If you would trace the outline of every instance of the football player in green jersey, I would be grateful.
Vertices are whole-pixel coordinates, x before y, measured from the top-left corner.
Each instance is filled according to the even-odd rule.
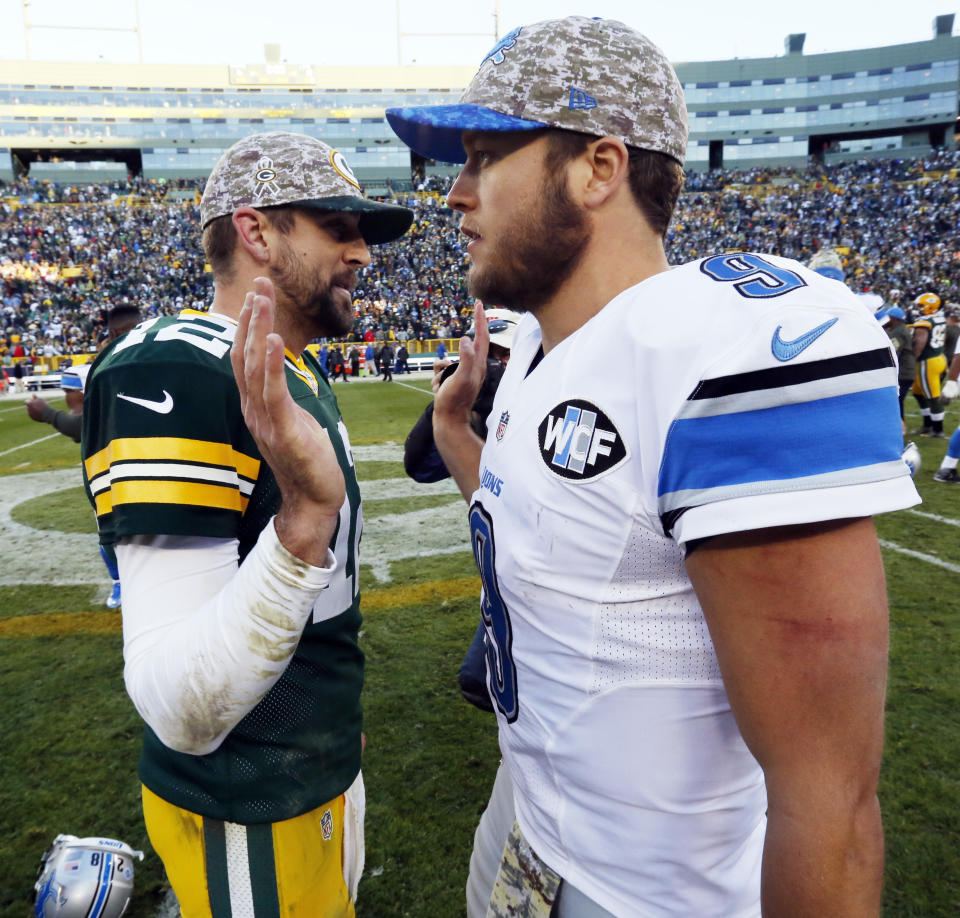
[[[211,310],[148,320],[102,352],[89,376],[84,413],[84,476],[103,544],[116,547],[123,587],[125,686],[146,724],[139,770],[146,826],[186,918],[300,915],[351,916],[363,860],[363,787],[360,775],[363,656],[358,645],[357,549],[362,525],[359,490],[346,430],[326,376],[305,348],[311,338],[344,334],[353,324],[352,288],[373,244],[399,238],[412,222],[410,210],[367,200],[341,154],[309,136],[276,132],[247,137],[225,152],[209,177],[201,204],[204,249],[213,270],[215,289]]]
[[[915,378],[912,391],[921,409],[923,420],[923,427],[913,432],[926,436],[941,438],[945,436],[943,429],[944,409],[941,399],[941,387],[947,373],[947,361],[944,355],[946,320],[940,309],[941,303],[940,296],[928,292],[918,296],[913,303],[921,316],[910,325],[914,331],[914,353],[916,357]]]

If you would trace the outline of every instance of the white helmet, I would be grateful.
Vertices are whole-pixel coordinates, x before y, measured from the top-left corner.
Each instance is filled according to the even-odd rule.
[[[134,850],[123,842],[106,838],[82,838],[61,834],[56,837],[41,861],[35,886],[34,918],[120,918],[126,910],[133,891],[134,858],[143,859],[143,852]]]
[[[915,476],[921,467],[922,463],[920,452],[913,441],[906,444],[902,453],[902,458],[910,470],[911,475]]]
[[[495,344],[507,349],[511,349],[515,330],[522,318],[521,314],[505,308],[493,307],[485,310],[491,344]],[[475,329],[472,324],[470,328],[466,333],[468,337],[473,337]]]

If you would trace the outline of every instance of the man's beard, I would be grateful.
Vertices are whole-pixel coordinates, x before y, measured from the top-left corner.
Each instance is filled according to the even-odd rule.
[[[319,268],[308,269],[288,244],[284,248],[275,266],[271,267],[270,274],[278,293],[278,308],[282,308],[281,299],[289,302],[294,322],[310,331],[310,337],[334,337],[350,332],[354,323],[353,307],[348,296],[348,307],[338,303],[334,293],[334,286],[343,286],[349,290],[353,281],[352,272],[340,278],[326,279]]]
[[[562,171],[559,175],[547,174],[541,185],[538,211],[528,219],[520,215],[494,240],[485,267],[472,266],[467,277],[469,293],[491,306],[498,306],[520,312],[535,312],[552,298],[579,264],[590,241],[591,232],[585,212],[574,203],[567,191],[565,175]]]

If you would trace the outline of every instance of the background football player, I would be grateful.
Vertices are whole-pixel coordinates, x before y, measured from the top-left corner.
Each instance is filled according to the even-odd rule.
[[[914,336],[914,352],[916,359],[915,379],[912,391],[921,409],[923,420],[922,427],[913,432],[921,435],[938,438],[944,437],[943,425],[944,409],[941,403],[941,388],[947,369],[947,363],[944,351],[946,332],[946,319],[940,311],[941,298],[932,292],[920,294],[913,303],[920,314],[911,325]]]

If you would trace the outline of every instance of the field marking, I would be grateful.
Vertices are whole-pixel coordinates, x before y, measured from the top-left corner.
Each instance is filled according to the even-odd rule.
[[[44,437],[6,450],[0,453],[0,457],[4,456],[8,454],[46,441],[62,435],[58,432],[54,433]]]
[[[78,464],[64,469],[0,477],[0,543],[3,547],[3,562],[0,566],[0,586],[14,586],[24,582],[49,585],[78,584],[100,585],[107,589],[110,581],[99,558],[98,539],[96,533],[72,533],[37,529],[14,520],[11,515],[15,507],[33,498],[82,486],[82,473]]]
[[[930,513],[911,509],[909,509],[905,512],[938,522],[960,527],[960,520],[953,519]]]
[[[121,633],[123,617],[115,610],[63,613],[41,613],[0,620],[0,638],[51,637]],[[361,601],[361,610],[365,615],[408,606],[435,602],[438,608],[450,601],[475,599],[479,611],[480,581],[478,576],[473,576],[364,591]]]
[[[394,380],[392,381],[396,384],[411,389],[427,396],[433,398],[432,388],[426,390],[416,386],[411,385],[407,383]]]
[[[11,515],[15,507],[32,498],[83,485],[79,464],[65,469],[0,477],[0,543],[3,559],[0,565],[0,586],[14,586],[24,583],[52,585],[87,584],[100,586],[106,595],[111,582],[99,558],[97,534],[40,530],[14,520]],[[386,584],[391,581],[391,564],[399,561],[471,551],[466,503],[456,499],[444,505],[405,512],[375,513],[365,515],[361,564],[368,565],[376,582]],[[458,490],[452,479],[432,484],[419,484],[406,477],[360,481],[361,495],[364,502],[428,495],[458,495]],[[403,447],[390,441],[382,444],[353,446],[352,452],[356,461],[389,461],[401,464]]]
[[[24,411],[23,403],[21,405],[0,409],[0,414],[10,413],[16,411]]]
[[[895,543],[884,540],[879,540],[880,546],[887,549],[901,554],[942,568],[954,573],[960,573],[960,565],[956,565],[942,560],[934,556],[900,546]]]

